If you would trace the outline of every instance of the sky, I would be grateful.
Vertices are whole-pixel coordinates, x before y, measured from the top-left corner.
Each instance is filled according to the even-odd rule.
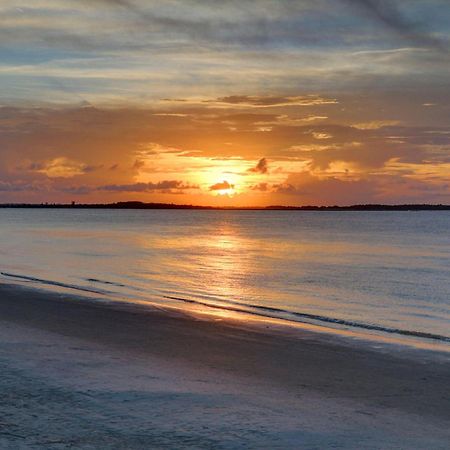
[[[367,203],[450,203],[450,0],[441,0],[154,0],[0,0],[0,202],[71,202],[88,203],[136,200],[148,202],[228,206],[303,205],[343,205]]]

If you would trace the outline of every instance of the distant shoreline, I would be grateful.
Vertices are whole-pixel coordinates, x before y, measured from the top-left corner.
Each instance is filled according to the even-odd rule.
[[[0,208],[17,208],[40,209],[146,209],[193,210],[203,210],[262,211],[273,210],[282,211],[286,210],[291,211],[435,211],[450,210],[450,205],[436,204],[400,204],[396,205],[376,204],[361,204],[345,206],[316,206],[312,205],[304,206],[289,206],[275,205],[263,207],[237,207],[229,206],[225,207],[162,203],[147,203],[135,201],[127,202],[105,203],[99,204],[82,204],[72,203],[68,204],[58,203],[42,203],[38,204],[18,203],[8,203],[0,204]]]

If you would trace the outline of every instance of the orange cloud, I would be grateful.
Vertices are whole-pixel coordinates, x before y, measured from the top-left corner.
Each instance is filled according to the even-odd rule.
[[[58,157],[44,163],[44,164],[38,166],[35,170],[36,172],[44,174],[50,178],[70,178],[74,177],[78,175],[82,175],[90,169],[86,164],[75,161],[65,157]]]

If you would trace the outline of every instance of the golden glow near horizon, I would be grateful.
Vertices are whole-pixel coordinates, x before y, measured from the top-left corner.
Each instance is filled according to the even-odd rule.
[[[437,0],[424,3],[399,0],[388,7],[382,2],[360,2],[360,8],[350,8],[346,0],[316,2],[279,0],[264,2],[264,8],[251,0],[223,1],[219,10],[206,2],[173,0],[169,9],[164,1],[145,0],[98,2],[55,1],[29,4],[22,0],[0,3],[0,36],[2,43],[0,73],[0,202],[108,202],[132,200],[189,204],[238,206],[379,203],[450,203],[450,97],[449,72],[450,12]]]

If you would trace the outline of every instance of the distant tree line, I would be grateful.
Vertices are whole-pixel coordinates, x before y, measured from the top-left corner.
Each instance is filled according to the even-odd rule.
[[[38,204],[20,203],[8,203],[0,204],[0,208],[25,208],[78,209],[172,209],[213,210],[288,210],[311,211],[411,211],[434,210],[450,210],[450,205],[436,204],[403,204],[397,205],[375,204],[361,204],[346,206],[316,206],[312,205],[306,206],[289,206],[275,205],[264,207],[224,207],[202,206],[167,203],[146,203],[138,201],[95,204],[77,204],[73,202],[69,204],[57,203],[42,203]]]

